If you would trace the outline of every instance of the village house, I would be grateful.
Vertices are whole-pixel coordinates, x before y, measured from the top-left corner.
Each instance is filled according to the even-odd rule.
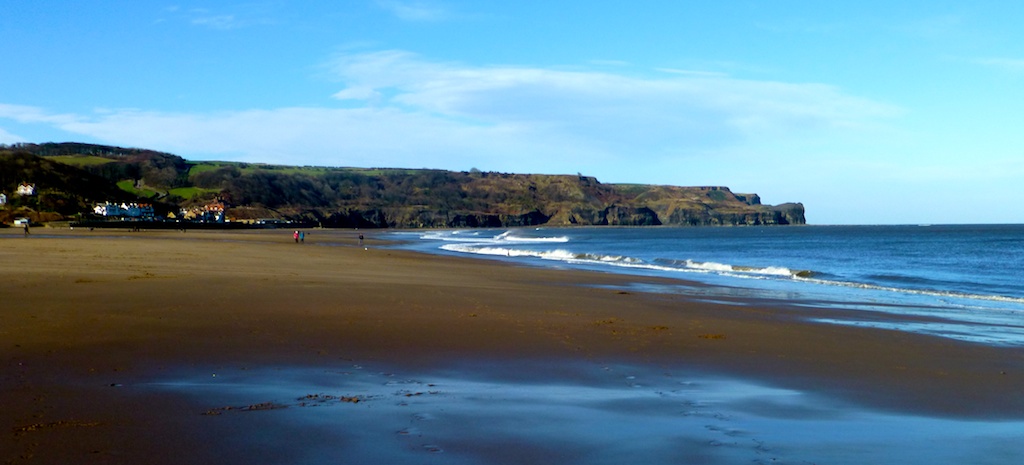
[[[16,194],[20,196],[30,196],[35,195],[35,188],[34,184],[30,184],[23,181],[17,188]]]
[[[225,222],[225,206],[222,202],[216,201],[200,207],[196,206],[189,208],[183,208],[180,213],[181,218],[192,221],[208,223],[221,223]]]
[[[108,217],[131,218],[155,218],[155,213],[152,204],[126,203],[117,204],[117,203],[106,202],[102,204],[97,204],[94,208],[94,213],[100,216]]]

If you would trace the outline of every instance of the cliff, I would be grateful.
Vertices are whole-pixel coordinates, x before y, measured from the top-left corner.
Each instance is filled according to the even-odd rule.
[[[72,143],[60,144],[49,143],[0,147],[0,189],[9,193],[16,182],[34,182],[46,191],[74,200],[51,209],[67,216],[88,209],[88,203],[109,200],[140,200],[153,202],[162,213],[219,199],[228,207],[227,216],[239,219],[271,218],[318,223],[328,227],[399,228],[497,227],[555,225],[619,225],[628,226],[679,225],[692,226],[805,224],[803,204],[763,205],[756,194],[736,194],[726,187],[689,187],[631,184],[603,184],[591,176],[569,175],[516,174],[470,171],[303,167],[225,162],[191,162],[175,155],[146,150]],[[36,201],[38,208],[49,207]]]

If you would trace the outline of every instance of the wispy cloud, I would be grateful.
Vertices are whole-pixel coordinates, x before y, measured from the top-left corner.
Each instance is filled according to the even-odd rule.
[[[725,78],[729,76],[725,73],[712,71],[690,70],[671,68],[656,68],[657,71],[673,74],[685,75],[689,76],[712,77]]]
[[[234,15],[228,14],[224,14],[222,15],[201,15],[192,18],[190,22],[194,25],[207,27],[215,29],[224,30],[236,29],[242,26],[239,20]]]
[[[162,10],[168,17],[157,19],[158,23],[172,20],[189,24],[197,27],[223,31],[239,29],[257,25],[273,23],[272,12],[262,5],[251,4],[244,7],[240,7],[233,11],[228,12],[211,10],[206,8],[197,8],[185,9],[178,6],[171,6]]]
[[[938,15],[919,19],[906,23],[896,28],[910,35],[929,40],[948,39],[962,35],[964,26],[964,21],[961,16],[952,14]]]
[[[652,73],[647,77],[588,70],[556,70],[532,67],[478,66],[432,61],[402,50],[344,54],[331,61],[330,70],[347,86],[334,94],[340,106],[274,108],[199,114],[124,109],[75,115],[53,114],[35,107],[0,105],[0,116],[24,123],[45,124],[108,143],[146,147],[178,153],[188,157],[223,157],[245,161],[364,166],[394,166],[548,172],[578,172],[599,164],[607,170],[698,154],[726,152],[745,145],[771,146],[826,135],[857,135],[902,111],[893,106],[850,95],[828,85],[744,80],[712,73]]]
[[[6,104],[0,103],[0,118],[10,119],[22,123],[41,123],[59,126],[77,121],[81,118],[73,114],[64,114],[52,113],[38,107],[22,105]]]
[[[800,18],[791,18],[789,19],[780,19],[772,22],[758,21],[754,23],[754,27],[763,30],[774,33],[795,34],[812,34],[816,35],[833,33],[847,29],[846,25],[840,23],[816,21]]]
[[[21,142],[25,142],[27,141],[23,138],[9,132],[0,127],[0,144],[9,144]]]
[[[417,0],[410,1],[406,0],[378,0],[377,3],[380,7],[390,12],[400,19],[405,21],[424,22],[440,21],[452,18],[452,12],[443,6],[434,2],[421,1]]]
[[[338,56],[332,69],[350,86],[344,95],[391,95],[389,103],[397,107],[455,118],[465,118],[484,124],[516,123],[548,128],[559,127],[561,131],[582,135],[605,134],[602,138],[629,138],[628,134],[649,133],[657,140],[675,141],[685,134],[699,138],[711,133],[728,134],[727,138],[742,137],[752,131],[771,130],[782,133],[832,127],[848,127],[898,113],[895,107],[844,94],[838,88],[817,84],[800,84],[734,79],[718,73],[674,70],[661,77],[647,78],[592,71],[569,71],[522,67],[478,67],[426,61],[408,52],[394,50]]]
[[[986,57],[973,60],[975,63],[986,66],[1012,72],[1024,72],[1024,59],[1015,58],[993,57]]]

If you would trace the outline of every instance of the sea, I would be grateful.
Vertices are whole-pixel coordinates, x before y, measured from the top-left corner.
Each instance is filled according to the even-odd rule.
[[[423,252],[500,260],[529,266],[588,270],[631,275],[678,278],[679,285],[644,285],[642,291],[685,294],[712,301],[735,302],[737,298],[774,300],[786,305],[853,310],[808,317],[820,322],[907,331],[996,346],[1024,346],[1024,225],[924,225],[806,226],[730,227],[549,227],[502,229],[461,229],[421,232],[407,231],[392,233],[407,248]]]

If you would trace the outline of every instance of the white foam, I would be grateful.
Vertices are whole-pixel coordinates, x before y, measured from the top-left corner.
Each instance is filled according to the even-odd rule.
[[[569,242],[568,236],[542,237],[526,237],[516,235],[516,231],[510,230],[489,238],[478,231],[465,231],[433,232],[425,233],[420,236],[420,240],[427,240],[447,242],[456,242],[480,244],[518,244],[541,243],[564,243]]]
[[[996,295],[988,295],[918,289],[900,288],[863,283],[829,280],[813,278],[806,278],[795,276],[794,279],[815,284],[872,290],[944,298],[962,299],[1024,304],[1024,298],[1020,298]]]

